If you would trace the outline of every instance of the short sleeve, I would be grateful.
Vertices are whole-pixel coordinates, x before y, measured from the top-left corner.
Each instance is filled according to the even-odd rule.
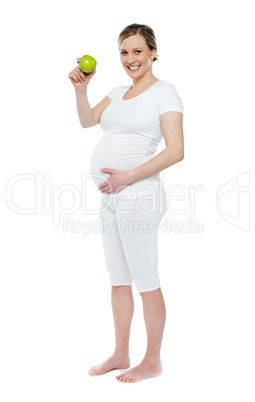
[[[183,115],[183,103],[181,99],[176,90],[175,86],[169,83],[166,83],[166,85],[162,86],[159,90],[157,94],[156,101],[156,105],[158,112],[159,116],[160,115],[166,112],[173,111],[178,111],[182,113]]]
[[[115,87],[115,88],[105,95],[107,96],[111,98],[111,99],[117,94],[119,87]]]

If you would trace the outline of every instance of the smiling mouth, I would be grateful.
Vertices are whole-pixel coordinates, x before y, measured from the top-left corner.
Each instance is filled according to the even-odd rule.
[[[135,66],[131,67],[127,66],[130,71],[137,71],[139,69],[140,65]]]

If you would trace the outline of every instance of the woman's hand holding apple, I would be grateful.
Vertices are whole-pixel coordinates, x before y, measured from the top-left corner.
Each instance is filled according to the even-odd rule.
[[[81,89],[87,87],[88,84],[90,80],[96,72],[96,66],[91,73],[85,73],[78,67],[77,67],[71,71],[68,76],[71,81],[73,85],[76,89]],[[79,64],[82,59],[83,58],[77,58],[76,60],[78,64]]]

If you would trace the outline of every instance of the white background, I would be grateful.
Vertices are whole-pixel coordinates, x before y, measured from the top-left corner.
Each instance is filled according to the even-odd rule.
[[[156,400],[178,402],[197,401],[254,401],[254,243],[254,70],[254,21],[251,1],[159,1],[152,3],[145,1],[46,1],[39,3],[25,0],[7,3],[1,10],[1,83],[2,110],[1,125],[1,228],[2,236],[0,297],[1,301],[1,398],[2,402],[17,401],[56,402],[112,399],[116,401]],[[114,351],[114,330],[110,299],[111,290],[105,265],[100,232],[82,234],[74,224],[72,232],[64,230],[64,218],[86,224],[99,222],[99,215],[88,211],[99,206],[100,193],[91,183],[82,191],[82,175],[88,175],[90,157],[93,149],[103,134],[99,125],[86,130],[80,126],[76,110],[75,91],[67,75],[76,65],[76,58],[88,53],[97,59],[97,72],[90,82],[88,91],[91,107],[96,104],[115,86],[132,84],[120,64],[117,41],[121,29],[132,23],[147,24],[153,28],[157,39],[159,59],[153,66],[154,76],[174,84],[184,104],[185,159],[161,173],[165,188],[179,186],[190,194],[192,187],[200,186],[194,197],[168,203],[182,214],[169,209],[163,219],[174,223],[181,229],[159,232],[159,265],[162,290],[166,305],[167,317],[161,353],[163,376],[132,384],[119,383],[115,378],[119,369],[98,377],[90,377],[87,373],[91,366],[102,362]],[[135,311],[131,329],[130,346],[131,368],[142,360],[146,347],[146,336],[140,295],[133,286]],[[58,208],[69,209],[83,191],[86,196],[87,208],[58,214]],[[32,208],[37,205],[35,213],[25,214],[25,208]],[[192,220],[201,232],[187,226]],[[17,184],[9,185],[12,178]],[[54,209],[49,206],[54,200]]]

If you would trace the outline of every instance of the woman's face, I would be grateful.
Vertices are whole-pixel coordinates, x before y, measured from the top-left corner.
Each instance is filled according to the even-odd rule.
[[[152,69],[153,59],[155,57],[156,51],[155,49],[151,50],[149,49],[143,36],[141,35],[133,35],[121,41],[120,48],[120,58],[124,69],[127,73],[132,79],[142,78],[148,71]]]

